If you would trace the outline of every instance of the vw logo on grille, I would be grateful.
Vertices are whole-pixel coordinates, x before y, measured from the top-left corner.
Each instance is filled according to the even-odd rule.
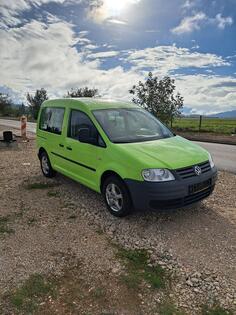
[[[198,176],[202,173],[200,172],[202,172],[200,167],[199,166],[195,166],[194,169],[195,174]]]

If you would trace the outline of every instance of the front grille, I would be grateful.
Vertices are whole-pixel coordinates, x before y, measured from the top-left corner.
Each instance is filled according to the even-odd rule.
[[[176,170],[176,172],[180,177],[181,179],[185,179],[190,178],[196,176],[197,176],[194,170],[195,165],[196,166],[199,166],[201,169],[201,173],[205,173],[211,170],[211,167],[209,161],[208,161],[188,167],[183,168],[179,169]]]
[[[179,208],[183,206],[186,206],[199,201],[209,196],[212,192],[214,188],[214,186],[211,186],[206,189],[194,194],[186,196],[187,197],[174,199],[166,200],[151,200],[149,206],[154,209],[159,209],[163,208],[164,209],[168,209]]]

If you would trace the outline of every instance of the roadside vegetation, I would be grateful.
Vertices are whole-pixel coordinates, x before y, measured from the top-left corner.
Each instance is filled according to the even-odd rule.
[[[233,312],[231,310],[227,310],[223,308],[218,305],[215,305],[210,307],[206,305],[205,304],[202,308],[202,315],[233,315]]]
[[[175,91],[176,90],[175,81],[174,79],[167,76],[159,80],[157,76],[154,76],[152,72],[149,72],[147,79],[143,82],[139,81],[138,85],[134,85],[129,91],[133,96],[132,101],[136,104],[142,107],[150,112],[157,117],[163,122],[172,126],[172,122],[174,118],[179,117],[181,113],[181,109],[183,108],[184,100],[180,93]]]
[[[9,226],[10,217],[8,216],[3,216],[1,217],[0,218],[0,235],[3,234],[3,235],[6,234],[10,234],[14,233],[14,230],[11,228]]]
[[[29,190],[40,189],[45,189],[57,187],[61,184],[57,183],[54,183],[50,182],[46,183],[38,182],[34,182],[36,183],[29,183],[25,185],[25,188]],[[48,196],[56,196],[57,194],[57,192],[50,191],[49,193],[48,191]]]
[[[176,118],[173,122],[173,129],[177,131],[188,132],[209,132],[219,134],[232,134],[236,132],[236,119],[226,119],[210,118],[204,117],[203,116],[200,131],[199,128],[199,117],[193,118],[181,117],[183,118]]]
[[[183,106],[183,98],[179,92],[175,92],[176,88],[174,79],[167,76],[160,80],[150,72],[144,82],[139,82],[126,92],[133,95],[133,102],[146,109],[165,123],[169,123],[172,124],[173,119],[180,116],[181,110]],[[44,101],[49,99],[46,89],[42,88],[36,90],[33,94],[29,93],[26,94],[27,106],[24,103],[15,105],[8,95],[0,93],[0,116],[7,117],[18,117],[22,115],[27,115],[28,118],[36,121],[41,106]],[[76,98],[79,97],[100,97],[98,89],[85,86],[85,87],[74,88],[70,89],[64,97]]]
[[[94,283],[88,284],[81,280],[81,270],[79,265],[64,270],[64,274],[60,277],[47,277],[41,274],[33,274],[19,286],[6,294],[4,300],[12,314],[18,313],[25,314],[42,314],[49,305],[50,309],[46,314],[51,314],[51,308],[54,304],[58,307],[61,305],[66,306],[67,311],[72,314],[76,311],[75,306],[78,302],[87,304],[93,301],[102,305],[109,301],[109,293],[105,287]],[[144,290],[144,286],[141,286],[143,281],[151,285],[145,290],[161,290],[166,293],[164,298],[158,306],[153,310],[154,314],[165,315],[186,315],[187,313],[176,305],[169,296],[171,289],[169,286],[170,280],[166,272],[160,267],[150,267],[148,264],[148,255],[146,250],[128,250],[116,245],[115,244],[116,253],[116,257],[125,264],[127,277],[121,277],[121,284],[125,284],[128,290],[131,290],[131,295],[136,295]],[[204,315],[233,315],[233,312],[225,309],[216,304],[212,306],[203,305],[199,314]],[[104,313],[98,314],[116,314],[112,312]]]
[[[167,271],[157,264],[153,266],[150,262],[148,251],[144,249],[135,249],[137,250],[126,249],[119,246],[115,245],[117,251],[116,255],[118,259],[122,260],[125,265],[126,269],[126,273],[121,275],[121,281],[130,289],[139,292],[141,286],[144,282],[148,284],[148,288],[152,290],[160,290],[164,291],[166,296],[168,296],[168,294],[171,290],[171,280],[170,276]],[[174,303],[168,297],[167,300],[161,303],[156,311],[161,315],[186,315],[183,311],[178,309]]]
[[[128,91],[133,97],[133,102],[138,105],[146,109],[163,122],[171,127],[175,132],[207,132],[224,135],[228,135],[236,133],[236,119],[222,119],[202,117],[202,122],[200,123],[199,117],[182,117],[181,114],[184,104],[184,100],[180,93],[176,92],[175,80],[167,76],[160,80],[150,72],[144,82],[139,82]],[[11,119],[19,119],[20,116],[25,115],[27,116],[28,121],[36,121],[42,103],[49,98],[47,92],[44,88],[36,90],[33,94],[27,93],[27,107],[24,103],[15,105],[8,94],[0,93],[0,117],[7,117]],[[100,95],[98,89],[85,86],[81,88],[71,88],[64,96],[65,98],[88,97],[99,97]]]
[[[39,274],[32,274],[23,284],[23,285],[16,289],[8,295],[8,299],[13,307],[18,311],[22,311],[26,314],[30,314],[37,309],[38,305],[46,296],[55,294],[55,286],[53,282],[48,280],[43,276]]]
[[[122,276],[122,280],[126,283],[129,288],[138,289],[139,285],[144,281],[150,284],[151,288],[161,289],[165,289],[169,285],[170,279],[165,270],[159,265],[153,266],[149,263],[149,256],[147,251],[143,249],[139,250],[131,250],[118,247],[117,253],[117,257],[123,260],[126,266],[126,274]]]

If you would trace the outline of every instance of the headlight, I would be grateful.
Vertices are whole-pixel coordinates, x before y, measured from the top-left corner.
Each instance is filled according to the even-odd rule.
[[[142,176],[145,181],[154,182],[170,181],[175,180],[174,176],[173,175],[169,170],[165,169],[146,169],[142,171]]]
[[[209,162],[212,169],[215,165],[213,160],[210,154],[209,155]]]

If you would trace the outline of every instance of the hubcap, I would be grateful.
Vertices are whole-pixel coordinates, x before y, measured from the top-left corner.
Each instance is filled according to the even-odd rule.
[[[42,169],[45,174],[48,174],[49,172],[49,165],[47,157],[44,155],[41,160]]]
[[[109,206],[113,211],[117,212],[121,210],[123,206],[123,197],[122,193],[120,189],[116,184],[112,183],[111,183],[107,185],[105,195],[106,193],[106,200]]]

